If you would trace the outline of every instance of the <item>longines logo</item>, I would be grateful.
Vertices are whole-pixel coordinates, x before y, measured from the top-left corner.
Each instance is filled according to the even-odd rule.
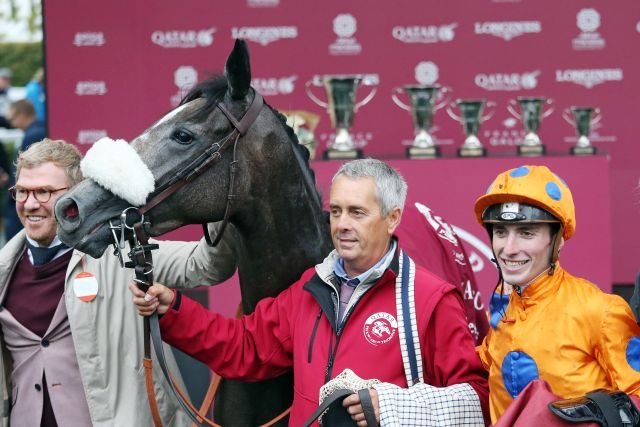
[[[451,24],[438,26],[434,25],[424,26],[395,26],[392,30],[392,37],[404,43],[428,43],[447,42],[452,41],[455,37],[454,29],[459,25],[456,22]]]
[[[197,84],[198,78],[198,72],[194,67],[185,65],[177,68],[174,74],[174,84],[177,86],[178,90],[175,94],[171,96],[170,101],[171,106],[174,107],[178,106],[183,97]]]
[[[217,30],[214,28],[208,28],[210,29],[197,30],[182,30],[154,31],[151,35],[151,42],[164,48],[192,48],[209,46],[213,43],[214,39],[213,33]]]
[[[103,46],[106,42],[105,37],[103,32],[77,32],[75,34],[73,44],[78,47],[83,46]]]
[[[570,82],[584,86],[589,89],[597,85],[610,81],[623,81],[623,70],[619,68],[614,68],[610,69],[578,69],[556,70],[556,82]]]
[[[76,83],[75,94],[79,96],[89,96],[96,95],[100,96],[107,93],[107,87],[105,81],[79,81]]]
[[[425,85],[432,85],[438,80],[439,76],[439,71],[438,66],[434,63],[430,61],[422,61],[416,65],[414,72],[415,78],[418,83]]]
[[[277,7],[279,4],[279,0],[247,0],[247,6],[253,8],[258,8]]]
[[[338,37],[336,41],[329,46],[329,53],[332,55],[356,55],[360,53],[362,49],[362,47],[354,36],[357,30],[357,20],[352,14],[338,14],[333,21],[333,31]]]
[[[104,137],[108,137],[106,129],[82,129],[78,131],[77,139],[77,143],[82,145],[91,144]]]
[[[536,88],[538,83],[538,77],[541,71],[537,70],[523,73],[499,73],[487,74],[481,73],[476,75],[474,80],[476,85],[488,91],[510,91],[527,90]]]
[[[251,84],[262,96],[286,95],[291,94],[295,88],[295,81],[299,77],[295,74],[294,76],[275,78],[276,77],[266,78],[253,78]]]
[[[581,10],[577,13],[576,20],[576,25],[581,31],[578,37],[574,38],[572,41],[573,49],[578,50],[596,50],[603,49],[606,44],[604,40],[597,31],[601,24],[600,15],[594,8],[586,8]]]
[[[232,35],[232,38],[236,39],[243,38],[258,43],[264,46],[281,39],[295,39],[298,35],[298,28],[295,26],[281,26],[277,27],[233,27],[231,31]]]
[[[501,22],[476,22],[474,25],[475,34],[487,34],[502,38],[507,41],[524,34],[535,33],[540,33],[542,29],[540,21],[505,21]]]

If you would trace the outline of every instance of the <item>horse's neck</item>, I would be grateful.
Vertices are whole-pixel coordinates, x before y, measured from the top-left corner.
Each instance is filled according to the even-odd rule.
[[[304,198],[305,204],[293,198],[300,197],[299,193],[294,195],[271,194],[267,197],[261,199],[252,211],[245,213],[245,217],[235,224],[241,236],[241,241],[238,247],[238,265],[243,303],[245,311],[252,310],[260,299],[269,296],[274,296],[297,280],[304,270],[322,261],[331,248],[330,236],[328,226],[324,221],[321,209],[310,197]]]

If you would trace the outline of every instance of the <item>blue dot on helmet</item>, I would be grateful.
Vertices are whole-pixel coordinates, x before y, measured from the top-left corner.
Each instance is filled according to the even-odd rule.
[[[559,180],[564,186],[568,188],[568,185],[567,184],[561,177],[554,173],[555,174],[553,174],[555,178]]]
[[[512,177],[516,178],[526,176],[529,172],[530,171],[528,167],[524,166],[521,166],[511,171],[509,175]]]
[[[558,201],[562,198],[562,194],[560,189],[556,183],[552,182],[548,182],[545,187],[547,195],[553,199],[554,200]]]

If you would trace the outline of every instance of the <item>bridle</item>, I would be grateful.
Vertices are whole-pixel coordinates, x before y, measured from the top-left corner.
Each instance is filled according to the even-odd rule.
[[[233,144],[233,156],[229,166],[229,182],[224,215],[220,229],[214,241],[211,241],[206,224],[202,224],[207,244],[214,246],[218,244],[227,225],[231,210],[231,203],[239,197],[234,192],[235,177],[237,172],[237,145],[240,138],[245,135],[258,116],[264,103],[262,96],[254,90],[254,97],[247,111],[239,122],[220,102],[215,105],[226,117],[233,126],[233,130],[221,140],[213,143],[201,154],[178,172],[164,184],[157,188],[150,196],[146,205],[139,209],[139,213],[143,215],[199,176],[220,160],[225,151]]]
[[[229,182],[227,193],[225,211],[221,225],[215,239],[211,240],[206,224],[202,224],[206,241],[211,246],[218,245],[230,218],[233,201],[238,199],[235,189],[235,178],[238,169],[237,146],[241,137],[245,135],[257,118],[264,104],[263,97],[254,90],[254,97],[248,109],[239,121],[219,102],[215,105],[225,116],[233,127],[232,131],[220,140],[213,143],[196,158],[173,175],[168,181],[161,185],[149,195],[147,204],[140,208],[127,208],[122,212],[120,224],[116,226],[110,223],[110,227],[114,240],[115,253],[125,267],[133,268],[135,273],[135,282],[144,293],[153,283],[153,268],[152,251],[158,249],[158,245],[149,243],[149,236],[145,227],[150,224],[145,221],[145,214],[183,187],[195,179],[222,159],[223,153],[233,145],[233,153],[229,168]],[[205,417],[206,405],[199,412],[188,399],[176,383],[167,366],[161,338],[158,314],[154,314],[144,318],[144,359],[145,379],[151,412],[156,427],[162,427],[162,422],[155,395],[152,372],[151,343],[153,345],[159,365],[171,389],[182,408],[197,425],[219,426]],[[123,263],[122,252],[125,246],[125,237],[128,241],[131,249],[128,255],[130,261]],[[127,213],[131,210],[137,210],[137,220],[132,224],[127,223]],[[288,410],[265,425],[273,425],[288,414]]]

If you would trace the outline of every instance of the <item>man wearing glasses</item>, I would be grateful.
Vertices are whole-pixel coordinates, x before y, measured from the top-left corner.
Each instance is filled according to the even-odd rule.
[[[127,286],[132,276],[132,272],[121,267],[117,259],[109,253],[97,260],[65,246],[58,238],[54,207],[56,200],[70,188],[83,179],[80,169],[81,154],[74,146],[63,141],[44,139],[19,154],[16,166],[16,184],[9,191],[16,204],[16,211],[24,228],[0,250],[0,386],[3,398],[0,413],[0,425],[9,422],[12,427],[69,425],[78,426],[152,425],[142,372],[142,326],[130,301]],[[202,242],[162,242],[157,254],[155,274],[163,280],[184,287],[216,284],[231,276],[235,269],[233,250],[226,243],[227,237],[213,250]],[[172,398],[165,380],[156,379],[155,390],[164,426],[190,425],[189,420]],[[173,372],[178,372],[172,353],[168,351]]]

